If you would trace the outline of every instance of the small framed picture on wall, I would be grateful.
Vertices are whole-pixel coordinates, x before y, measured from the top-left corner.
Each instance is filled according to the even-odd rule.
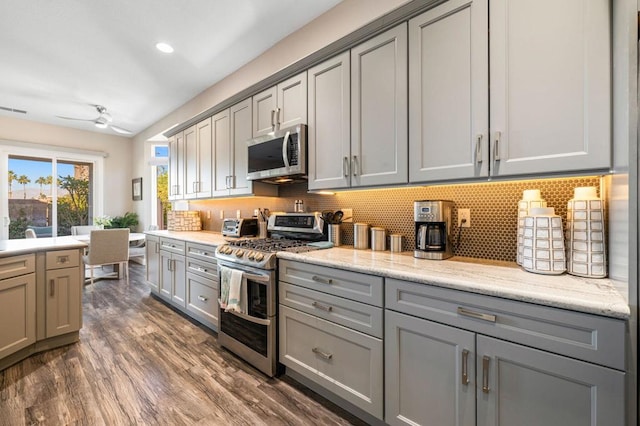
[[[135,202],[136,201],[142,200],[142,178],[140,177],[141,178],[136,178],[132,180],[132,198]]]

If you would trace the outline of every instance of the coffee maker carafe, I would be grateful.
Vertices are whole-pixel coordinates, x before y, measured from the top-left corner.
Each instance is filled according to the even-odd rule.
[[[419,258],[442,260],[453,256],[451,237],[451,225],[452,211],[454,203],[450,201],[437,201],[423,200],[414,202],[415,239],[416,243],[414,253],[414,257]]]

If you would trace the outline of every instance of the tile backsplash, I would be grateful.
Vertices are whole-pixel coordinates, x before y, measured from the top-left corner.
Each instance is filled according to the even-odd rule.
[[[411,251],[415,245],[413,214],[413,201],[418,200],[450,200],[454,202],[453,228],[454,242],[458,235],[457,220],[457,208],[467,208],[471,210],[471,227],[462,229],[456,255],[484,259],[516,262],[517,203],[525,189],[539,189],[548,206],[555,208],[555,212],[566,220],[567,203],[573,196],[574,187],[583,186],[596,186],[601,196],[604,189],[599,176],[476,183],[468,184],[347,191],[338,192],[334,195],[308,194],[306,184],[282,185],[279,189],[279,197],[251,197],[189,202],[189,210],[199,210],[204,230],[220,231],[222,222],[220,212],[226,217],[235,217],[239,209],[241,217],[252,217],[255,208],[268,208],[272,211],[293,211],[295,200],[303,199],[306,211],[336,210],[346,208],[353,208],[353,221],[386,228],[388,234],[399,233],[405,236],[402,250]],[[342,244],[353,245],[353,223],[343,223],[341,227]]]

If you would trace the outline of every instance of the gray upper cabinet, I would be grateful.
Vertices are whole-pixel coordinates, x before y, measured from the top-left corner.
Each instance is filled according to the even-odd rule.
[[[350,183],[349,161],[350,157],[350,53],[345,52],[308,70],[309,89],[308,106],[309,119],[308,136],[308,189],[347,188]]]
[[[212,134],[215,156],[214,167],[213,192],[213,196],[223,196],[228,195],[229,191],[230,171],[231,151],[230,128],[230,110],[226,109],[211,117],[212,123]]]
[[[169,153],[168,182],[169,196],[169,200],[178,200],[183,199],[184,195],[184,131],[170,137],[168,141]]]
[[[215,189],[213,193],[213,197],[220,197],[244,195],[256,195],[273,196],[277,195],[277,186],[251,182],[247,180],[248,167],[247,150],[247,141],[252,138],[252,99],[249,98],[213,116],[215,152]]]
[[[184,131],[185,167],[185,184],[184,199],[211,197],[212,175],[212,122],[210,117],[204,120]]]
[[[252,131],[253,137],[264,135],[280,128],[288,127],[307,122],[307,74],[304,72],[282,82],[276,86],[270,88],[252,97],[253,113],[253,122]]]
[[[488,92],[487,88],[488,74],[487,30],[488,26],[487,0],[456,0],[446,2],[416,17],[409,21],[409,147],[409,182],[418,182],[488,177]]]
[[[352,187],[408,183],[407,101],[407,25],[404,23],[357,46],[351,50],[351,148],[350,167]]]
[[[610,0],[570,0],[559,2],[548,0],[532,2],[509,2],[505,0],[490,0],[490,92],[491,152],[492,156],[491,175],[496,176],[601,169],[608,169],[611,164],[611,55]]]
[[[352,49],[308,70],[309,84],[309,189],[332,189],[407,183],[408,179],[407,100],[407,24],[402,24],[365,42]]]

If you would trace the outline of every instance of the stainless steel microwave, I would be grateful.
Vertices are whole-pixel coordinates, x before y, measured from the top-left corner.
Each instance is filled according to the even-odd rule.
[[[282,129],[248,141],[248,172],[247,179],[265,181],[271,183],[283,183],[303,180],[306,176],[307,158],[306,154],[307,142],[307,126],[303,124]]]

